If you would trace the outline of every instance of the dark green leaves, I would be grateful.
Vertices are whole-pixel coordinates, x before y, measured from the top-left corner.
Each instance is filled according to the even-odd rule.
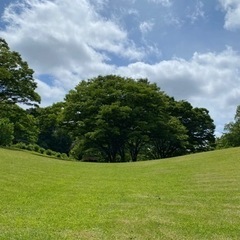
[[[74,146],[81,146],[81,150],[74,149],[82,158],[86,152],[94,152],[98,156],[102,156],[100,161],[107,161],[111,162],[122,161],[136,161],[140,155],[142,159],[153,158],[162,158],[179,155],[192,151],[208,150],[209,145],[214,141],[214,127],[213,122],[205,109],[201,109],[193,108],[190,103],[184,102],[177,102],[161,91],[156,85],[149,82],[145,79],[136,80],[129,78],[124,78],[113,75],[101,76],[85,81],[80,82],[79,85],[66,96],[66,102],[64,112],[64,121],[72,135],[77,139]]]
[[[35,91],[37,85],[33,78],[33,70],[29,68],[27,62],[23,61],[19,53],[10,50],[5,40],[0,38],[0,103],[21,103],[29,105],[34,105],[34,103],[40,103],[40,97]]]

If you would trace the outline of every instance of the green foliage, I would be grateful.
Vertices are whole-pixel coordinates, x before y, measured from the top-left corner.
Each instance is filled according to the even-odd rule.
[[[40,150],[40,146],[36,144],[33,145],[33,149],[35,152],[39,152]]]
[[[38,152],[42,154],[44,154],[45,150],[44,148],[40,147]]]
[[[194,239],[199,240],[214,239],[218,240],[239,239],[239,232],[240,220],[239,211],[240,173],[239,148],[216,151],[179,157],[172,159],[119,164],[115,163],[111,164],[79,163],[67,161],[60,161],[44,156],[22,151],[12,151],[0,148],[0,184],[1,188],[0,201],[0,220],[1,224],[0,239],[16,239],[33,240],[46,239],[73,240],[78,239],[89,240],[102,239],[106,240],[119,239],[135,239],[139,240],[154,239]]]
[[[161,123],[156,122],[156,124],[152,130],[150,135],[151,137],[152,147],[151,145],[149,149],[150,151],[149,153],[152,158],[157,159],[162,158],[171,157],[184,154],[187,150],[189,136],[187,135],[187,131],[186,127],[182,124],[178,118],[174,117],[170,117],[167,125],[161,126]]]
[[[187,152],[197,152],[206,151],[214,149],[215,145],[215,137],[214,135],[215,127],[214,123],[209,114],[208,110],[204,108],[193,108],[191,104],[185,101],[181,101],[177,102],[172,99],[169,102],[168,108],[172,116],[178,118],[187,131],[188,139]]]
[[[155,84],[151,84],[147,80],[143,79],[136,81],[130,78],[123,78],[118,76],[110,75],[108,76],[95,78],[88,81],[83,81],[73,90],[66,96],[66,102],[64,110],[64,119],[67,124],[70,131],[73,136],[83,142],[84,150],[91,149],[101,153],[103,159],[109,162],[126,161],[127,151],[133,162],[136,161],[137,157],[148,137],[148,129],[149,125],[153,124],[157,117],[162,114],[165,96]]]
[[[220,148],[236,147],[240,146],[240,106],[238,106],[236,110],[236,115],[235,113],[234,121],[229,123],[225,125],[224,130],[225,131],[222,136],[218,139],[217,144],[217,148]]]
[[[34,151],[34,145],[32,144],[28,144],[27,146],[27,150],[32,151]]]
[[[55,152],[49,149],[46,149],[44,153],[49,156],[54,156],[55,154]]]
[[[13,103],[21,103],[33,106],[34,102],[40,103],[40,97],[35,91],[37,85],[33,78],[33,70],[29,68],[27,62],[23,61],[19,53],[10,50],[8,45],[5,40],[0,38],[0,104]]]
[[[67,154],[65,153],[61,153],[61,159],[68,160],[69,158]]]
[[[13,138],[14,131],[14,127],[12,123],[10,122],[8,118],[0,118],[0,145],[3,146],[11,145],[12,141],[14,137]]]
[[[27,147],[28,145],[22,142],[19,142],[13,145],[12,146],[12,147],[22,149],[27,149]]]
[[[14,148],[22,149],[25,150],[38,152],[39,150],[39,146],[35,144],[27,144],[23,142],[19,142],[11,146]]]
[[[21,142],[18,143],[10,146],[14,149],[21,149],[25,150],[32,151],[45,155],[67,160],[69,159],[68,155],[66,153],[62,153],[53,151],[50,149],[45,149],[40,147],[39,145],[35,144],[28,144]]]
[[[44,148],[53,150],[58,152],[67,153],[70,151],[70,147],[72,143],[71,137],[70,136],[64,125],[62,118],[62,114],[64,106],[64,103],[59,102],[59,103],[54,104],[51,106],[44,108],[30,109],[29,112],[37,119],[39,130],[38,145]]]
[[[136,80],[129,78],[124,78],[113,75],[101,76],[85,81],[80,82],[79,85],[66,96],[63,117],[64,121],[72,136],[76,140],[71,151],[72,155],[79,159],[86,155],[86,151],[94,153],[93,157],[101,161],[114,162],[137,161],[139,155],[157,158],[164,158],[192,152],[206,151],[212,149],[215,140],[214,133],[215,127],[211,118],[207,110],[202,108],[193,108],[190,103],[183,101],[178,102],[168,96],[164,93],[154,84],[145,79]]]
[[[7,117],[14,126],[14,137],[13,142],[15,143],[22,142],[29,143],[33,144],[37,142],[39,131],[36,118],[28,113],[27,111],[21,108],[15,104],[5,104],[1,105],[0,103],[0,117]]]

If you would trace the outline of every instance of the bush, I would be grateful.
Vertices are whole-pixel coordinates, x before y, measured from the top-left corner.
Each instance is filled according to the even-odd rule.
[[[37,152],[41,154],[45,154],[49,156],[54,156],[60,159],[69,159],[68,155],[65,153],[56,152],[50,149],[45,149],[36,144],[28,144],[28,145],[22,142],[20,142],[14,145],[13,146],[13,147],[21,149],[30,150],[28,151],[33,151]]]
[[[40,146],[36,144],[35,145],[34,143],[33,148],[35,152],[39,152],[40,148]]]
[[[30,144],[26,146],[28,147],[26,149],[30,151],[34,151],[34,145]]]
[[[55,154],[55,152],[49,149],[47,149],[47,151],[46,149],[44,153],[49,156],[54,156]]]
[[[62,153],[61,156],[62,159],[68,159],[68,155],[66,153]]]
[[[43,154],[45,150],[46,149],[41,148],[39,145],[35,144],[27,144],[22,142],[18,142],[20,143],[16,143],[16,144],[12,146],[20,149],[24,149],[26,150],[38,152]]]
[[[21,142],[17,143],[13,146],[20,149],[27,149],[27,145],[25,143]]]
[[[57,152],[56,155],[56,157],[61,159],[62,157],[61,153]]]
[[[45,149],[40,147],[38,152],[42,154],[44,154],[45,150]]]

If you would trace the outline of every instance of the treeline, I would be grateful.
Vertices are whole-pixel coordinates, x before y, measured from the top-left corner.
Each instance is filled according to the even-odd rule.
[[[150,82],[146,79],[135,79],[112,75],[102,76],[80,82],[76,87],[67,94],[63,102],[56,103],[51,106],[43,108],[36,106],[40,101],[40,96],[35,92],[36,84],[32,76],[33,72],[21,58],[19,54],[10,50],[5,40],[0,39],[0,145],[19,144],[36,144],[39,148],[64,153],[79,160],[103,162],[122,162],[171,157],[191,153],[211,150],[215,148],[215,140],[214,133],[215,127],[207,109],[203,108],[194,108],[188,101],[177,101],[165,93],[155,84]],[[29,109],[25,110],[18,106],[17,102],[30,105]]]
[[[13,145],[20,142],[31,144],[36,144],[43,148],[67,154],[79,160],[107,162],[118,162],[165,158],[190,153],[210,150],[214,148],[214,124],[205,108],[193,108],[188,101],[176,101],[163,92],[154,84],[144,79],[137,80],[110,75],[80,82],[78,86],[67,94],[64,102],[60,102],[45,108],[32,108],[24,110],[15,104],[1,104],[1,113],[2,129],[8,129],[12,126],[11,134],[4,135],[11,136]]]

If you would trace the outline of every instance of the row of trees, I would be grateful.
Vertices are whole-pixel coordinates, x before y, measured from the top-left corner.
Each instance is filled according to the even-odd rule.
[[[215,126],[206,108],[194,108],[188,101],[177,101],[165,93],[155,84],[150,82],[146,79],[139,79],[125,78],[113,75],[103,76],[80,82],[77,86],[66,95],[64,101],[45,108],[40,108],[35,105],[40,102],[40,96],[35,92],[36,86],[32,76],[33,72],[21,58],[19,54],[11,51],[4,40],[0,38],[0,144],[4,145],[11,142],[37,143],[39,146],[68,154],[80,160],[115,162],[134,161],[141,159],[153,159],[170,157],[195,152],[205,151],[213,149],[215,142],[214,134]],[[18,106],[17,103],[32,104],[32,108],[25,110]]]

